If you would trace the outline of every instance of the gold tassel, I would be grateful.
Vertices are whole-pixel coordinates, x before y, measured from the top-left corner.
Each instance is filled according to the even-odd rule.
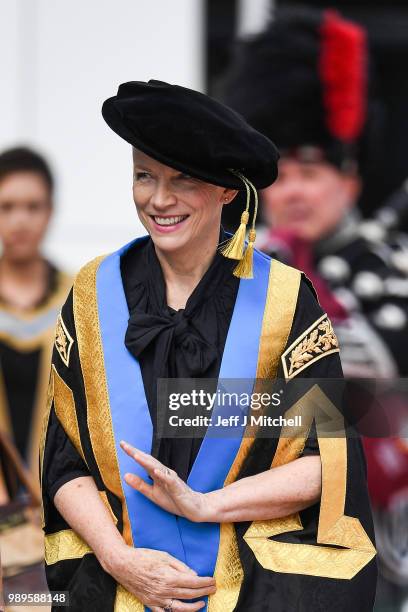
[[[226,257],[232,259],[240,259],[243,257],[243,253],[245,242],[246,228],[249,218],[249,213],[245,210],[241,216],[241,222],[238,229],[235,233],[226,243],[221,249],[220,252]]]
[[[246,205],[241,217],[240,226],[232,237],[224,244],[219,247],[220,253],[227,258],[240,260],[243,256],[243,254],[245,243],[246,227],[249,220],[249,210],[251,193],[249,185],[244,177],[240,172],[231,169],[231,172],[240,178],[244,184],[246,191]]]
[[[254,228],[251,228],[249,232],[249,240],[248,245],[242,258],[238,264],[233,271],[234,276],[245,279],[253,279],[253,258],[254,244],[256,237],[256,232]]]
[[[236,267],[234,268],[233,273],[236,277],[246,279],[253,279],[253,261],[254,245],[256,238],[256,232],[255,227],[258,208],[258,195],[255,186],[247,179],[245,179],[249,186],[252,190],[254,195],[254,211],[251,230],[249,230],[248,241],[248,245],[242,258]]]
[[[245,186],[246,190],[247,198],[245,211],[241,214],[241,222],[239,228],[228,242],[220,250],[223,255],[229,258],[239,260],[238,265],[234,268],[233,273],[236,277],[240,278],[249,279],[253,278],[253,259],[254,245],[256,237],[256,232],[255,227],[258,208],[258,195],[255,186],[241,173],[234,170],[230,170],[241,179]],[[246,228],[249,218],[249,210],[251,195],[251,189],[254,195],[254,211],[252,223],[248,238],[248,245],[244,254]]]

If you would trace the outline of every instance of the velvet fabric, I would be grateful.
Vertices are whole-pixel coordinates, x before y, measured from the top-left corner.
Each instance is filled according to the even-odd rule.
[[[232,173],[231,169],[241,172],[259,189],[269,186],[276,179],[278,154],[276,147],[268,138],[254,129],[236,112],[208,96],[187,88],[155,80],[149,82],[133,81],[120,85],[117,94],[104,102],[102,109],[103,117],[112,130],[136,148],[160,162],[175,169],[212,184],[235,189],[243,189],[243,182]]]

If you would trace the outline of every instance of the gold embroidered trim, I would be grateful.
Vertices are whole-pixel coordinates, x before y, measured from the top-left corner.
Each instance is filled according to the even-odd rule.
[[[333,330],[332,324],[325,313],[304,332],[286,349],[281,358],[284,371],[285,378],[289,379],[293,378],[312,364],[324,357],[339,351],[339,347],[337,338]]]
[[[285,347],[292,325],[296,307],[301,277],[300,272],[273,259],[270,269],[268,287],[260,340],[256,379],[267,378],[272,379],[276,377],[280,357]],[[220,525],[220,535],[219,548],[214,576],[217,583],[217,590],[215,594],[210,596],[208,602],[208,612],[225,612],[235,609],[238,599],[243,577],[243,570],[240,558],[234,524],[224,523]],[[243,437],[239,450],[223,486],[228,485],[235,481],[250,450],[254,441],[254,437]]]
[[[285,413],[285,418],[293,418],[297,415],[302,414],[302,429],[300,435],[295,438],[288,427],[283,429],[271,468],[286,464],[296,459],[302,451],[313,420],[316,424],[322,468],[322,489],[317,542],[325,546],[285,543],[268,539],[279,534],[301,530],[303,527],[298,513],[282,518],[265,521],[254,521],[243,537],[263,568],[277,572],[301,574],[323,577],[350,580],[376,555],[375,548],[358,519],[344,515],[347,474],[347,441],[345,435],[343,418],[341,414],[319,387],[316,385]],[[327,422],[327,418],[337,425],[334,439],[320,436],[322,420]]]
[[[68,386],[58,373],[54,365],[52,365],[54,380],[54,406],[56,415],[60,422],[65,432],[73,444],[75,448],[86,464],[86,461],[82,447],[79,428],[77,418],[75,402],[72,390]]]
[[[123,516],[123,537],[128,545],[133,546],[133,540],[126,502],[121,481],[111,418],[110,407],[99,322],[96,283],[97,270],[104,256],[95,259],[82,268],[75,281],[74,286],[73,298],[75,327],[86,398],[88,427],[93,450],[100,473],[106,488],[112,492],[121,500]]]
[[[136,597],[136,596],[127,591],[123,586],[118,584],[116,592],[114,612],[144,612],[145,608],[143,604]]]
[[[50,565],[64,560],[81,558],[88,553],[92,553],[91,549],[72,529],[67,529],[51,534],[46,534],[44,539],[45,551],[45,564]]]
[[[276,377],[279,361],[287,343],[294,317],[302,274],[297,270],[278,261],[273,260],[271,264],[270,275],[262,326],[259,349],[257,372],[256,376],[260,379],[264,378],[271,379]]]
[[[69,367],[70,354],[74,341],[70,335],[65,325],[60,312],[58,316],[56,329],[55,340],[55,346],[64,364]]]

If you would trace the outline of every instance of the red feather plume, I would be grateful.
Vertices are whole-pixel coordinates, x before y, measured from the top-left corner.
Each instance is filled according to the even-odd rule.
[[[330,10],[324,12],[324,17],[320,32],[321,36],[321,51],[319,61],[319,68],[321,80],[323,84],[323,99],[326,112],[327,126],[332,136],[346,143],[351,143],[358,139],[364,126],[366,116],[367,96],[367,43],[365,31],[357,25],[342,18],[336,11]]]

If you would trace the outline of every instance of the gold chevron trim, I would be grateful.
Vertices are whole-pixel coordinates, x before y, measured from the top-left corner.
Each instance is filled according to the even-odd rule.
[[[303,527],[298,513],[282,518],[265,521],[254,521],[243,537],[263,568],[277,572],[301,574],[323,577],[350,580],[377,554],[375,548],[358,519],[344,515],[347,473],[347,441],[344,430],[344,423],[342,415],[316,384],[312,389],[286,412],[285,417],[290,418],[302,414],[302,431],[300,437],[294,438],[289,429],[283,430],[271,468],[294,461],[301,454],[311,426],[315,422],[319,443],[322,471],[322,488],[317,545],[294,544],[275,541],[270,539],[279,534],[301,530]],[[332,420],[334,437],[328,438],[322,435],[322,419],[327,423],[327,416]]]

